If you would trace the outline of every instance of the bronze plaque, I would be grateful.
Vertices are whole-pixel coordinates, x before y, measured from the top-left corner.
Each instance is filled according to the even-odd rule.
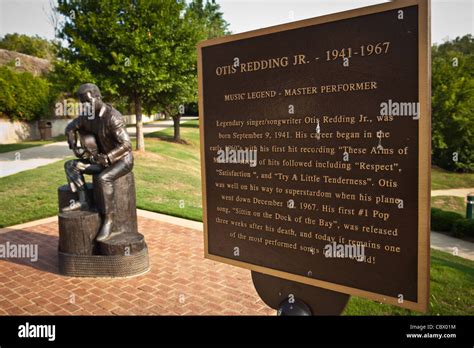
[[[198,45],[205,251],[206,257],[266,274],[425,312],[428,306],[430,161],[429,8],[428,1],[409,0],[379,5],[207,41]]]

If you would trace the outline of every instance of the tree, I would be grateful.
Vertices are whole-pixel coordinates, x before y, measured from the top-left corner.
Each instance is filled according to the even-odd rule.
[[[176,142],[182,142],[180,134],[180,123],[181,117],[184,113],[186,104],[197,102],[197,67],[195,63],[191,63],[193,70],[185,79],[182,79],[171,88],[163,91],[156,96],[156,103],[161,106],[164,111],[166,116],[173,118],[174,132],[173,140]],[[209,39],[229,34],[228,29],[228,23],[223,19],[223,15],[220,11],[220,6],[213,1],[192,0],[186,10],[186,15],[195,25],[196,30],[201,34],[199,39]],[[187,57],[192,58],[193,62],[197,59],[195,50]],[[174,79],[180,78],[175,75]]]
[[[78,88],[82,84],[86,81],[93,83],[98,83],[95,77],[87,69],[77,62],[72,63],[62,60],[56,60],[54,63],[54,67],[53,71],[49,73],[48,78],[56,95],[66,94],[67,97],[73,96],[73,94]]]
[[[185,83],[181,85],[178,85],[173,89],[164,92],[157,95],[157,105],[164,111],[165,115],[173,119],[174,134],[173,141],[180,143],[185,142],[181,139],[180,130],[180,120],[185,111],[185,105],[196,98],[197,94],[196,82],[196,78],[194,75],[194,81]]]
[[[61,50],[61,56],[65,61],[78,64],[89,71],[95,78],[102,89],[104,84],[108,84],[106,90],[111,94],[117,94],[128,98],[134,105],[137,121],[137,150],[145,150],[143,133],[142,108],[151,101],[158,103],[158,96],[181,91],[181,86],[192,80],[195,76],[196,65],[195,58],[195,45],[202,37],[202,31],[193,17],[188,14],[183,0],[174,1],[164,0],[144,1],[132,0],[97,1],[81,0],[58,0],[57,10],[65,19],[58,33],[59,38],[66,41],[68,47]]]
[[[6,34],[0,41],[0,48],[25,54],[34,56],[40,58],[51,60],[56,56],[56,49],[54,45],[49,41],[38,36],[31,37],[27,35],[15,33],[13,34]]]
[[[433,163],[445,169],[459,171],[474,171],[474,46],[474,39],[470,34],[438,46],[434,46],[432,50],[432,137]]]
[[[230,32],[228,29],[229,24],[225,20],[221,11],[220,13],[220,5],[215,3],[215,0],[207,1],[206,0],[205,4],[203,0],[194,0],[190,2],[188,9],[192,13],[201,21],[205,28],[206,36],[207,39],[210,39],[230,34]]]

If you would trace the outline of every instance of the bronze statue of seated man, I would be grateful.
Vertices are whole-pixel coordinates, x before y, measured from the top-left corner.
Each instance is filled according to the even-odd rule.
[[[114,218],[114,181],[130,172],[133,167],[133,160],[132,145],[121,114],[111,106],[103,102],[99,88],[95,84],[88,83],[80,86],[77,92],[79,101],[88,107],[92,114],[79,116],[67,125],[65,132],[69,146],[79,159],[70,160],[65,163],[65,168],[67,179],[72,191],[78,193],[79,200],[64,208],[63,212],[82,210],[90,210],[90,205],[87,195],[84,174],[96,174],[100,188],[100,192],[103,204],[103,222],[100,230],[96,238],[97,241],[103,241],[110,237],[112,225]],[[81,141],[82,146],[78,147],[78,137]]]

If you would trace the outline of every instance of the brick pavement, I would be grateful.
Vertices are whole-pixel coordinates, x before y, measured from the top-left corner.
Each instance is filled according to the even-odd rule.
[[[139,231],[145,235],[149,250],[151,270],[145,274],[137,277],[113,279],[99,278],[70,278],[58,274],[57,258],[58,228],[57,221],[0,233],[0,245],[8,242],[18,244],[38,244],[39,256],[37,263],[22,259],[0,259],[0,315],[274,315],[275,311],[264,304],[257,295],[251,280],[250,271],[204,259],[203,254],[203,235],[200,231],[145,218],[139,216]]]

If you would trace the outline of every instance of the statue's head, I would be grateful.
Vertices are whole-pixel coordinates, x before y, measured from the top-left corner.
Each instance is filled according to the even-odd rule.
[[[90,83],[85,83],[87,84],[83,84],[78,88],[77,93],[78,98],[81,103],[89,103],[93,104],[95,109],[98,110],[102,107],[103,103],[101,99],[101,94],[99,89],[97,85]]]

